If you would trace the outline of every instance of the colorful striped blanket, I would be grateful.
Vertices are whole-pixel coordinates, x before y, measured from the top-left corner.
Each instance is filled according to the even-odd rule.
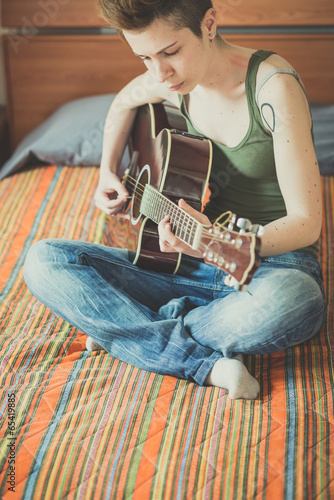
[[[0,183],[0,212],[1,228],[0,253],[1,445],[0,498],[5,499],[164,499],[328,499],[334,499],[333,335],[334,233],[334,178],[323,178],[325,212],[320,257],[325,279],[328,307],[325,326],[315,338],[300,346],[270,356],[247,356],[244,362],[261,384],[260,395],[256,401],[232,400],[219,388],[200,387],[186,381],[143,371],[113,358],[104,351],[88,352],[85,348],[86,336],[58,317],[32,297],[24,282],[22,268],[27,251],[33,242],[46,237],[61,237],[100,242],[104,239],[105,215],[94,207],[93,196],[98,177],[97,168],[60,167],[52,166],[32,169],[5,179]],[[126,226],[115,227],[111,239],[117,236],[124,242]]]

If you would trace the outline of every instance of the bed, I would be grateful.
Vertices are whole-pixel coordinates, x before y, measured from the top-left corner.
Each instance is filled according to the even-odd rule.
[[[105,215],[94,206],[93,197],[98,179],[98,152],[101,145],[104,113],[115,92],[141,70],[125,45],[112,34],[96,33],[95,27],[105,26],[92,12],[88,3],[62,3],[56,16],[49,16],[47,28],[68,27],[72,9],[80,9],[79,25],[94,27],[94,31],[84,34],[44,33],[13,43],[12,33],[3,38],[6,71],[8,119],[13,156],[0,171],[0,303],[1,451],[0,496],[4,499],[230,499],[334,499],[333,332],[334,234],[334,151],[333,136],[334,72],[333,67],[334,37],[332,33],[293,34],[257,33],[229,33],[225,38],[246,46],[276,50],[291,61],[301,75],[312,103],[318,157],[321,168],[324,210],[319,256],[324,275],[327,309],[324,327],[311,341],[269,356],[245,356],[245,365],[260,382],[261,392],[255,401],[231,400],[223,389],[198,386],[183,380],[144,371],[113,358],[104,351],[85,351],[86,336],[55,315],[32,296],[25,285],[22,268],[27,251],[34,242],[46,237],[59,237],[136,248],[136,232],[127,221],[108,223]],[[2,7],[5,26],[19,26],[23,18],[37,20],[38,3],[4,0]],[[294,25],[327,24],[334,19],[332,3],[322,0],[311,15],[308,9],[294,10]],[[243,26],[242,3],[217,1],[228,26]],[[266,15],[264,2],[252,0],[252,25],[272,25],[274,16]],[[276,23],[288,25],[290,17],[284,14],[284,2],[278,8]],[[92,59],[87,70],[87,57]],[[125,153],[123,165],[129,160]],[[69,139],[64,142],[61,132]]]

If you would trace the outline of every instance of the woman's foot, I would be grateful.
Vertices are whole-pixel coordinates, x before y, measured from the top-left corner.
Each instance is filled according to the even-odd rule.
[[[258,395],[260,388],[259,384],[255,378],[251,376],[244,364],[240,361],[240,357],[232,359],[223,357],[216,362],[208,376],[205,382],[206,384],[223,388],[228,390],[231,399],[237,399],[241,398],[246,399],[255,399]]]
[[[103,348],[101,345],[92,338],[88,336],[88,337],[86,340],[86,348],[89,352],[90,351],[102,350]]]

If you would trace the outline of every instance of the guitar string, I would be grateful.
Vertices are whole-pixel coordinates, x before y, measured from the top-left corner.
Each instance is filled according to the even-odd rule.
[[[166,204],[169,205],[170,209],[172,210],[172,214],[169,214],[172,219],[171,223],[174,224],[181,223],[182,226],[187,218],[188,219],[186,222],[188,227],[190,221],[193,224],[199,222],[195,220],[184,211],[178,207],[170,200],[158,191],[157,192],[158,196],[161,196]],[[138,190],[142,196],[146,188],[142,184],[137,182],[132,176],[128,175],[126,179],[127,181],[129,178],[129,182],[132,187],[136,185],[140,188]],[[194,227],[190,228],[181,226],[179,226],[175,229],[180,229],[180,232],[184,234],[184,239],[186,235],[188,238],[188,243],[190,237],[194,237],[193,231]]]
[[[181,222],[181,224],[184,224],[186,218],[188,219],[187,224],[189,224],[189,220],[190,222],[198,224],[199,222],[184,211],[178,207],[170,200],[159,192],[157,191],[158,194],[164,198],[169,205],[172,211],[173,211],[172,216],[176,216],[175,223]],[[211,240],[221,241],[221,238],[219,238],[214,235],[203,226],[203,233],[210,237]],[[183,233],[190,238],[192,236],[193,226],[191,229],[185,228],[187,229],[183,229]],[[132,177],[133,176],[128,175],[127,178],[132,187],[137,183],[137,180]],[[145,188],[141,183],[138,183],[137,186],[141,188],[138,190],[144,192]],[[225,214],[221,214],[223,215],[218,218],[220,219]],[[183,215],[183,221],[180,220]],[[225,232],[228,231],[224,227]],[[178,212],[180,212],[180,216],[179,217]],[[182,227],[181,230],[182,232]]]
[[[217,225],[226,232],[230,232],[232,231],[227,228],[223,226],[228,223],[231,219],[233,215],[231,211],[227,211],[222,214],[214,221],[213,225]],[[216,236],[212,234],[213,233],[203,227],[203,233],[207,234],[213,240],[221,241],[221,236]],[[171,205],[174,205],[172,201],[167,198],[159,192],[158,192],[166,201],[170,203],[172,211],[175,208]],[[133,177],[129,176],[127,178],[131,179],[131,184],[135,185],[138,182]],[[145,186],[140,183],[137,185],[141,187],[141,191],[144,192],[145,188]],[[224,217],[225,216],[226,216],[226,220],[222,221],[224,222],[219,223],[219,220]],[[185,212],[181,212],[188,216],[189,219],[192,220],[191,216]],[[180,210],[179,206],[177,209]]]
[[[232,231],[227,228],[223,226],[228,223],[232,217],[232,211],[227,211],[222,214],[214,221],[213,225],[218,225],[224,233]],[[132,188],[137,185],[137,188],[141,193],[142,196],[146,186],[140,183],[137,183],[136,179],[128,175],[126,179],[127,181],[129,178],[129,182]],[[211,240],[221,241],[222,239],[221,235],[217,236],[213,234],[208,230],[203,227],[203,234],[210,236]],[[176,211],[172,205],[174,205],[174,203],[166,197],[159,192],[158,192],[170,205],[171,209]],[[188,216],[189,220],[193,220],[191,216],[185,212],[181,212],[187,216]],[[226,215],[226,220],[220,223],[218,221]],[[186,230],[186,234],[189,234],[188,230]],[[174,222],[178,223],[178,219]],[[180,209],[178,206],[177,208],[179,211]],[[245,234],[241,236],[246,236]],[[197,222],[199,221],[194,220]]]

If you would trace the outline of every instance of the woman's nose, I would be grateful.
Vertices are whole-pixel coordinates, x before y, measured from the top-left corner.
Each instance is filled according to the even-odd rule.
[[[157,61],[154,68],[155,73],[155,77],[159,83],[161,83],[165,82],[168,78],[170,76],[174,73],[170,65],[160,61]]]

